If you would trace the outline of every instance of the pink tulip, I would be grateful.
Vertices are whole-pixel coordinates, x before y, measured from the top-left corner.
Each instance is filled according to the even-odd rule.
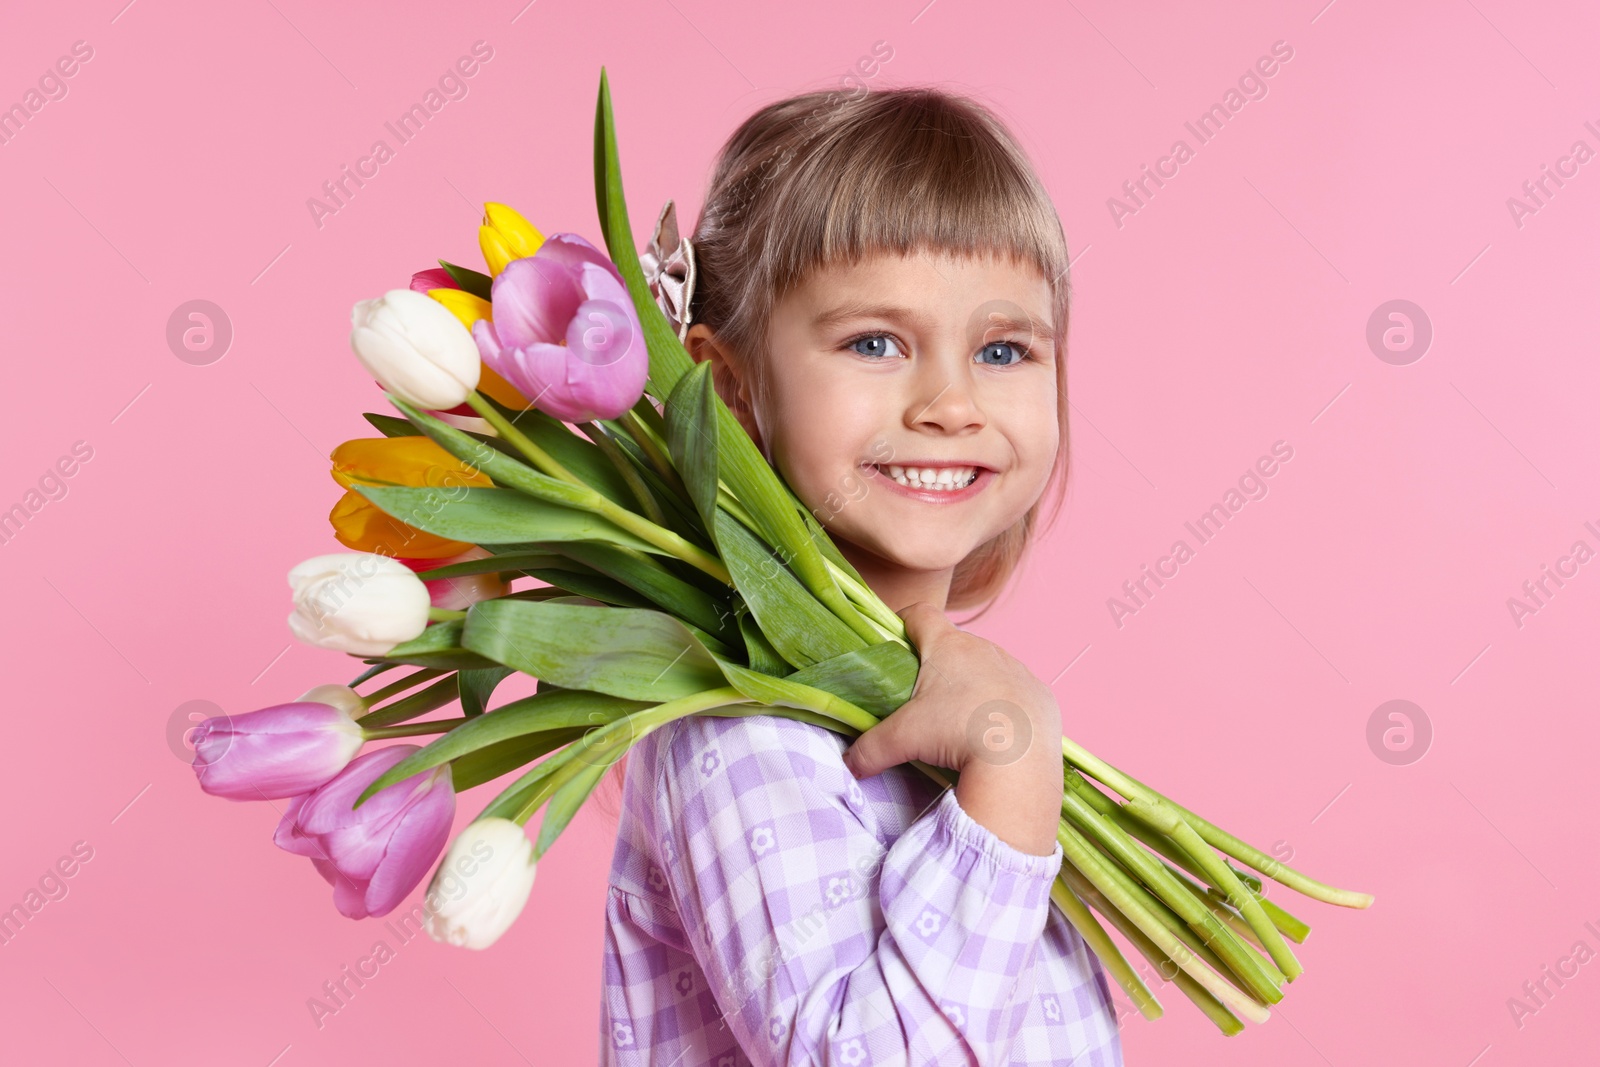
[[[441,268],[434,268],[416,272],[412,277],[409,287],[414,291],[426,294],[429,290],[441,288],[455,289],[460,288],[447,271]]]
[[[304,699],[238,715],[206,718],[193,732],[194,766],[202,791],[240,801],[291,797],[322,786],[347,766],[363,744],[362,732],[351,713],[358,705],[359,697],[342,705]]]
[[[648,354],[634,307],[617,268],[597,249],[575,233],[550,234],[534,255],[510,261],[495,279],[491,291],[493,318],[476,321],[472,329],[483,361],[547,413],[567,423],[616,418],[636,404],[643,393],[649,370]]]
[[[351,809],[356,798],[380,775],[420,748],[402,743],[364,754],[328,783],[310,793],[295,797],[289,804],[273,838],[285,850],[311,858],[316,869],[334,888],[334,904],[347,918],[381,917],[395,908],[428,873],[446,845],[454,815],[455,797],[448,764],[414,775],[377,792],[359,808]]]

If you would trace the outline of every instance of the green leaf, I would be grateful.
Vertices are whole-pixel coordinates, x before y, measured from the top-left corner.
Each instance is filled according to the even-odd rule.
[[[452,676],[447,676],[416,692],[367,712],[359,721],[363,727],[385,727],[412,720],[455,701],[458,695],[457,679]]]
[[[845,558],[819,521],[812,512],[803,507],[798,507],[798,511],[802,518],[812,541],[818,548],[826,559],[830,560],[844,573],[864,586],[868,585],[853,565]],[[777,476],[783,481],[781,473]]]
[[[718,542],[724,562],[761,629],[778,653],[795,667],[803,667],[867,645],[864,641],[817,601],[762,541],[724,510],[718,509],[716,516]]]
[[[605,496],[624,507],[634,499],[622,477],[599,450],[539,411],[513,411],[489,399],[509,421],[517,421],[536,445],[585,483],[581,486],[553,478],[475,437],[395,396],[388,401],[445,452],[491,477],[495,485],[505,485],[542,500],[568,507],[594,507],[596,496]]]
[[[416,639],[395,646],[380,658],[385,662],[451,670],[490,668],[497,664],[461,646],[464,620],[450,620],[429,625]]]
[[[654,606],[648,599],[625,586],[607,577],[575,568],[579,565],[574,564],[569,567],[528,568],[524,573],[565,591],[614,606],[632,608],[650,608]]]
[[[348,683],[348,687],[353,688],[378,675],[399,666],[397,663],[379,663],[363,671],[353,682]]]
[[[651,705],[646,702],[622,699],[593,692],[583,692],[564,689],[523,698],[459,725],[401,761],[378,778],[357,798],[359,802],[394,783],[468,754],[509,739],[540,733],[578,728],[586,732]]]
[[[621,474],[600,448],[570,429],[566,424],[535,408],[518,410],[506,406],[486,394],[480,394],[491,406],[555,460],[592,488],[616,503],[631,510],[637,510],[637,501]],[[504,450],[521,465],[527,466],[513,447],[496,437],[494,441],[504,445]]]
[[[724,681],[710,650],[683,622],[665,613],[640,609],[595,607],[500,598],[475,604],[468,609],[462,645],[492,660],[569,689],[591,690],[631,699],[663,701],[719,687]]]
[[[780,656],[767,639],[746,606],[741,603],[738,613],[738,622],[747,652],[748,666],[763,673],[779,677],[792,673],[794,668]]]
[[[626,431],[621,420],[605,420],[601,424],[611,429],[616,444],[631,460],[667,515],[667,527],[700,547],[710,549],[709,539],[693,504],[680,493],[675,486],[669,486],[639,445]],[[653,410],[647,397],[640,403]],[[664,451],[665,459],[670,465],[671,457]]]
[[[839,655],[790,674],[786,678],[836,695],[883,719],[910,699],[918,676],[919,661],[916,655],[897,642],[888,641]]]
[[[457,676],[459,699],[465,716],[470,718],[483,714],[487,709],[488,701],[497,685],[515,671],[502,665],[485,669],[459,672]]]
[[[440,259],[440,264],[461,289],[486,300],[491,300],[493,278],[473,269],[461,267]]]
[[[591,540],[613,543],[653,553],[662,551],[642,539],[589,512],[535,499],[513,489],[470,487],[395,487],[355,486],[356,490],[392,517],[437,536],[475,544]]]
[[[456,792],[460,793],[493,780],[527,765],[532,761],[570,743],[583,735],[584,728],[568,728],[508,739],[467,754],[452,761],[452,781]]]
[[[630,223],[621,179],[614,120],[606,71],[602,67],[595,125],[595,175],[597,207],[603,236],[610,256],[621,274],[632,298],[643,330],[650,360],[649,391],[657,397],[666,397],[693,363],[652,294],[644,277]]]
[[[563,545],[561,551],[571,558],[643,595],[651,603],[715,635],[725,643],[738,644],[741,638],[734,627],[727,601],[718,599],[674,575],[653,557],[623,548],[591,542],[574,542]]]
[[[553,548],[549,551],[520,552],[497,554],[487,558],[470,560],[417,572],[418,577],[426,581],[496,572],[501,573],[514,573],[537,567],[561,566],[567,559]]]
[[[709,363],[699,363],[681,378],[666,404],[667,441],[672,458],[692,496],[694,504],[706,528],[712,528],[719,494],[717,449],[711,428],[716,416],[713,403],[715,399]]]
[[[580,764],[568,780],[555,790],[547,805],[534,846],[533,854],[536,861],[545,854],[594,790],[605,772],[627,750],[618,749],[602,762]]]
[[[713,406],[719,476],[758,526],[755,532],[787,562],[805,587],[837,617],[860,617],[857,609],[851,605],[827,569],[824,557],[814,537],[826,539],[825,533],[814,534],[802,519],[802,507],[718,395],[712,392],[709,403]],[[864,619],[860,625],[871,632]],[[720,524],[717,535],[720,548]]]
[[[868,712],[835,695],[799,681],[800,671],[780,679],[725,661],[718,661],[728,682],[743,695],[763,704],[813,711],[826,717],[825,726],[847,736],[854,736],[876,725],[879,719]]]
[[[419,436],[420,432],[409,421],[392,416],[373,413],[363,413],[364,418],[387,437]]]

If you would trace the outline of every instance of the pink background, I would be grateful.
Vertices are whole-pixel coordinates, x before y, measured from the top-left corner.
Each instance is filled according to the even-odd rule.
[[[1506,1001],[1582,942],[1600,951],[1600,866],[1594,839],[1599,562],[1589,562],[1519,627],[1506,602],[1580,540],[1600,549],[1594,325],[1600,162],[1589,162],[1519,228],[1505,202],[1600,126],[1595,13],[1581,4],[1306,2],[1191,5],[905,3],[750,6],[694,0],[603,5],[208,3],[110,0],[17,8],[0,39],[0,104],[17,100],[79,39],[94,55],[0,152],[6,344],[0,508],[10,508],[79,440],[94,454],[1,550],[9,677],[0,905],[10,907],[81,840],[94,856],[0,953],[6,1060],[84,1064],[589,1063],[597,1056],[603,892],[614,826],[586,809],[543,864],[529,911],[489,953],[412,941],[319,1030],[305,1003],[387,932],[341,918],[311,865],[271,846],[274,808],[205,797],[167,739],[174,713],[191,699],[242,712],[355,676],[352,660],[290,641],[286,569],[333,549],[328,453],[386,408],[345,344],[350,306],[444,257],[472,264],[482,200],[510,201],[548,232],[572,229],[596,240],[589,151],[599,66],[610,70],[635,232],[642,241],[667,196],[693,221],[716,147],[758,105],[838,80],[881,41],[893,51],[868,84],[942,83],[995,106],[1026,143],[1059,207],[1076,260],[1071,348],[1074,472],[1068,505],[1017,589],[976,626],[1054,682],[1070,735],[1311,874],[1377,894],[1366,914],[1299,902],[1316,931],[1300,953],[1309,968],[1271,1023],[1225,1041],[1169,986],[1165,1020],[1125,1024],[1129,1063],[1507,1065],[1592,1061],[1600,963],[1588,963],[1518,1028]],[[494,57],[341,211],[315,225],[305,204],[480,38]],[[1254,500],[1120,628],[1106,605],[1197,518],[1280,439],[1294,451]],[[164,338],[173,309],[197,297],[222,306],[235,332],[226,356],[201,367],[178,360]],[[1435,335],[1420,361],[1391,366],[1367,347],[1367,318],[1392,298],[1420,304]],[[1434,733],[1423,759],[1390,764],[1368,747],[1368,717],[1393,698],[1420,705]],[[1183,130],[1280,39],[1294,54],[1209,145]],[[1196,155],[1120,228],[1106,202],[1183,136]],[[461,800],[461,824],[494,794],[489,786]]]

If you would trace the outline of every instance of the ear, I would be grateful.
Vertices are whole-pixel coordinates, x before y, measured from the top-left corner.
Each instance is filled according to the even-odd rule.
[[[758,447],[765,452],[750,395],[749,383],[736,359],[705,323],[694,323],[690,328],[684,340],[685,347],[695,362],[710,362],[713,385],[719,395]]]

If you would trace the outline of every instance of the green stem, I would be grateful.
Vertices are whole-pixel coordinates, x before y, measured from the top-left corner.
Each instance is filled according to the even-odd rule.
[[[1293,981],[1304,969],[1261,907],[1258,900],[1237,878],[1227,863],[1204,841],[1190,824],[1163,799],[1138,795],[1131,798],[1126,806],[1131,814],[1168,836],[1196,862],[1211,883],[1227,895],[1228,903],[1238,911],[1256,932],[1274,963],[1289,981]]]
[[[1180,918],[1238,979],[1242,990],[1263,1003],[1274,1003],[1282,998],[1282,974],[1267,971],[1261,958],[1220,923],[1207,906],[1196,901],[1157,858],[1134,843],[1133,839],[1100,815],[1077,794],[1076,789],[1088,788],[1075,773],[1068,776],[1062,810],[1073,823],[1091,835],[1099,844]]]
[[[609,500],[599,497],[595,511],[629,532],[633,533],[667,553],[692,565],[733,588],[734,582],[725,565],[717,558],[673,532],[665,529],[634,513],[619,507]]]
[[[591,422],[579,426],[588,438],[604,453],[621,475],[649,519],[658,525],[665,527],[666,518],[654,496],[631,461],[621,450],[601,425]]]
[[[1252,992],[1249,986],[1221,957],[1211,944],[1202,940],[1160,896],[1153,888],[1143,883],[1103,848],[1099,851],[1107,873],[1126,891],[1140,899],[1166,929],[1214,972],[1233,986],[1241,994],[1256,1002],[1258,1006],[1263,1008],[1282,999],[1282,994],[1275,985],[1268,985],[1273,994],[1267,999]],[[1087,828],[1074,826],[1088,839]]]
[[[1063,820],[1058,824],[1057,835],[1062,845],[1066,862],[1080,872],[1103,894],[1112,905],[1140,929],[1156,946],[1211,994],[1234,1011],[1255,1022],[1264,1022],[1268,1014],[1264,1006],[1240,992],[1221,976],[1205,965],[1204,961],[1185,944],[1161,916],[1140,895],[1147,896],[1135,883],[1119,881],[1111,871],[1110,863]]]
[[[541,448],[503,416],[491,401],[475,391],[467,396],[467,401],[496,431],[502,438],[522,452],[543,473],[572,484],[588,486]]]
[[[1277,861],[1133,778],[1094,756],[1067,738],[1063,738],[1063,754],[1067,761],[1130,800],[1139,796],[1167,804],[1210,845],[1280,883],[1308,897],[1339,906],[1365,908],[1373,902],[1371,895],[1329,886]]]
[[[669,457],[666,445],[646,424],[634,408],[617,421],[639,446],[663,481],[684,499],[690,498],[687,488]]]
[[[831,560],[824,557],[826,565],[849,599],[859,608],[865,619],[884,633],[887,639],[897,641],[909,648],[903,619],[891,610],[872,590],[856,580]]]
[[[1134,970],[1086,905],[1072,891],[1063,874],[1051,886],[1051,897],[1090,949],[1125,992],[1144,1018],[1151,1020],[1160,1018],[1163,1012],[1160,1002]]]
[[[434,733],[443,733],[471,720],[467,718],[453,718],[455,719],[436,720],[385,727],[365,728],[362,732],[364,740],[373,740],[423,735]]]
[[[1297,943],[1303,943],[1310,932],[1310,926],[1284,909],[1263,897],[1260,902],[1262,908],[1272,920],[1275,926],[1286,936]]]
[[[1064,864],[1060,875],[1072,892],[1097,909],[1155,966],[1160,974],[1177,985],[1226,1036],[1236,1035],[1244,1029],[1243,1023],[1217,999],[1185,972],[1095,889],[1079,871]]]
[[[432,621],[446,621],[461,620],[466,618],[466,611],[446,609],[430,606],[428,610],[428,618]]]

